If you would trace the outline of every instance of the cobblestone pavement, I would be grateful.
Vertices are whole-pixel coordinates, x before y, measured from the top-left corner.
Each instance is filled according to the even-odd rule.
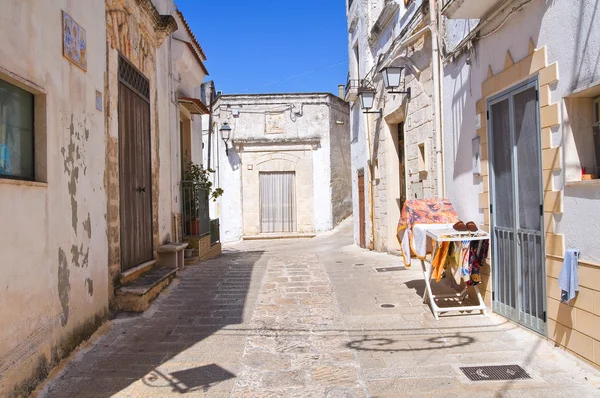
[[[378,272],[376,268],[400,266],[399,257],[361,250],[351,244],[351,224],[347,221],[337,231],[309,240],[265,241],[243,242],[227,246],[224,257],[187,268],[172,287],[142,316],[114,320],[110,331],[90,347],[79,352],[71,363],[41,390],[41,397],[166,397],[173,396],[222,397],[460,397],[587,397],[600,396],[600,373],[536,335],[498,316],[449,314],[436,321],[422,299],[424,285],[419,266],[387,272]],[[531,376],[531,380],[503,382],[471,382],[459,371],[461,366],[520,364]]]

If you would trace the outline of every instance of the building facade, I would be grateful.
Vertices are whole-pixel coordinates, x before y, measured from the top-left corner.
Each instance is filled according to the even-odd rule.
[[[0,396],[25,395],[47,375],[48,371],[83,340],[90,336],[107,317],[109,292],[107,223],[106,214],[108,198],[104,182],[106,159],[102,150],[107,142],[104,132],[105,110],[102,96],[105,90],[106,54],[105,0],[92,0],[84,3],[64,1],[42,2],[4,1],[0,18],[0,32],[3,38],[0,44],[0,223],[0,271],[2,275],[0,294]]]
[[[220,143],[223,153],[219,153],[219,180],[224,193],[220,203],[222,241],[235,241],[244,237],[248,238],[273,235],[311,236],[318,232],[330,230],[351,213],[350,167],[348,106],[343,100],[330,94],[313,94],[220,95],[213,105],[213,120],[220,130],[225,122],[231,127],[229,141]]]
[[[600,310],[597,300],[600,296],[600,245],[597,238],[600,217],[596,211],[600,197],[598,174],[600,147],[598,131],[598,98],[600,94],[600,30],[596,28],[600,19],[597,1],[563,2],[529,1],[491,1],[487,2],[467,1],[446,1],[444,5],[446,62],[443,68],[444,106],[444,139],[447,194],[464,220],[475,220],[492,233],[491,271],[487,267],[484,283],[487,301],[494,310],[546,336],[554,342],[597,366],[600,365]],[[578,249],[579,293],[569,305],[562,303],[557,280],[563,264],[566,249]],[[480,164],[471,160],[478,154]]]
[[[0,342],[0,396],[27,396],[52,368],[106,321],[109,312],[122,307],[119,299],[132,281],[157,269],[158,278],[141,297],[145,306],[174,278],[177,271],[168,260],[172,250],[183,250],[181,227],[181,184],[186,160],[202,164],[202,136],[200,115],[209,113],[201,98],[201,85],[207,73],[204,63],[206,56],[182,15],[171,0],[106,0],[85,2],[10,1],[3,6],[0,51],[0,209],[2,274]]]
[[[490,266],[482,268],[482,292],[487,305],[500,314],[540,334],[596,366],[600,365],[600,314],[597,302],[600,292],[600,247],[594,233],[600,222],[595,210],[600,196],[597,191],[600,160],[600,70],[596,67],[600,52],[597,1],[557,2],[517,0],[371,1],[348,1],[350,75],[345,98],[351,102],[353,185],[356,243],[382,252],[397,249],[396,226],[404,198],[449,198],[462,221],[474,221],[491,234]],[[562,303],[558,279],[569,248],[578,251],[579,293],[569,304]],[[393,93],[381,86],[382,69],[389,66],[403,66],[402,92],[411,87],[411,96]],[[374,106],[364,115],[359,93],[366,90],[375,91]],[[404,127],[397,132],[396,123]]]
[[[430,22],[429,1],[352,0],[347,2],[349,60],[349,79],[346,88],[346,99],[351,105],[352,190],[354,207],[354,234],[356,244],[380,251],[395,252],[399,250],[396,229],[402,205],[406,199],[431,198],[442,195],[442,172],[439,86],[439,57]],[[410,90],[410,95],[394,93],[384,86],[381,69],[391,66],[403,67],[401,92]],[[358,94],[364,87],[375,91],[374,107],[364,114]]]

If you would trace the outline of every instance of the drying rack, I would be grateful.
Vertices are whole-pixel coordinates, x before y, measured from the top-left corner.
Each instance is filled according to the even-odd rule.
[[[479,303],[478,305],[468,306],[439,307],[435,301],[436,299],[451,298],[463,301],[468,292],[466,287],[460,292],[452,294],[444,294],[434,295],[431,286],[431,277],[433,268],[430,263],[428,267],[424,259],[421,259],[421,265],[424,275],[426,288],[423,299],[423,303],[429,302],[435,319],[439,321],[439,314],[444,312],[455,311],[465,312],[472,311],[481,311],[482,314],[487,315],[487,310],[479,289],[478,285],[473,286]],[[487,232],[480,230],[476,232],[460,232],[453,229],[432,229],[426,231],[427,237],[431,238],[434,243],[432,254],[436,252],[439,243],[446,242],[455,242],[484,240],[489,239],[489,235]]]

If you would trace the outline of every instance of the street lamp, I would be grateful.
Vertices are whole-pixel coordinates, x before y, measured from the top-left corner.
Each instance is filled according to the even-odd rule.
[[[404,69],[404,67],[394,66],[384,67],[380,72],[383,77],[384,85],[388,93],[395,94],[406,94],[409,100],[411,96],[411,89],[410,87],[404,91],[395,91],[395,89],[399,88],[401,84],[402,72]],[[403,86],[406,86],[405,82]]]
[[[363,113],[373,113],[377,114],[382,115],[382,110],[380,109],[377,111],[369,111],[373,108],[376,92],[374,89],[367,87],[360,87],[358,93]]]
[[[231,128],[227,122],[224,122],[219,130],[222,139],[225,144],[225,150],[227,157],[228,155],[228,141],[229,141],[232,129]]]

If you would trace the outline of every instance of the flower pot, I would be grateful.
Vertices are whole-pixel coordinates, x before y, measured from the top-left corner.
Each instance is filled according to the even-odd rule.
[[[200,222],[201,221],[197,220],[186,221],[186,231],[187,235],[196,236],[200,234]]]
[[[194,250],[192,249],[184,249],[184,257],[187,258],[191,258],[193,255]]]

